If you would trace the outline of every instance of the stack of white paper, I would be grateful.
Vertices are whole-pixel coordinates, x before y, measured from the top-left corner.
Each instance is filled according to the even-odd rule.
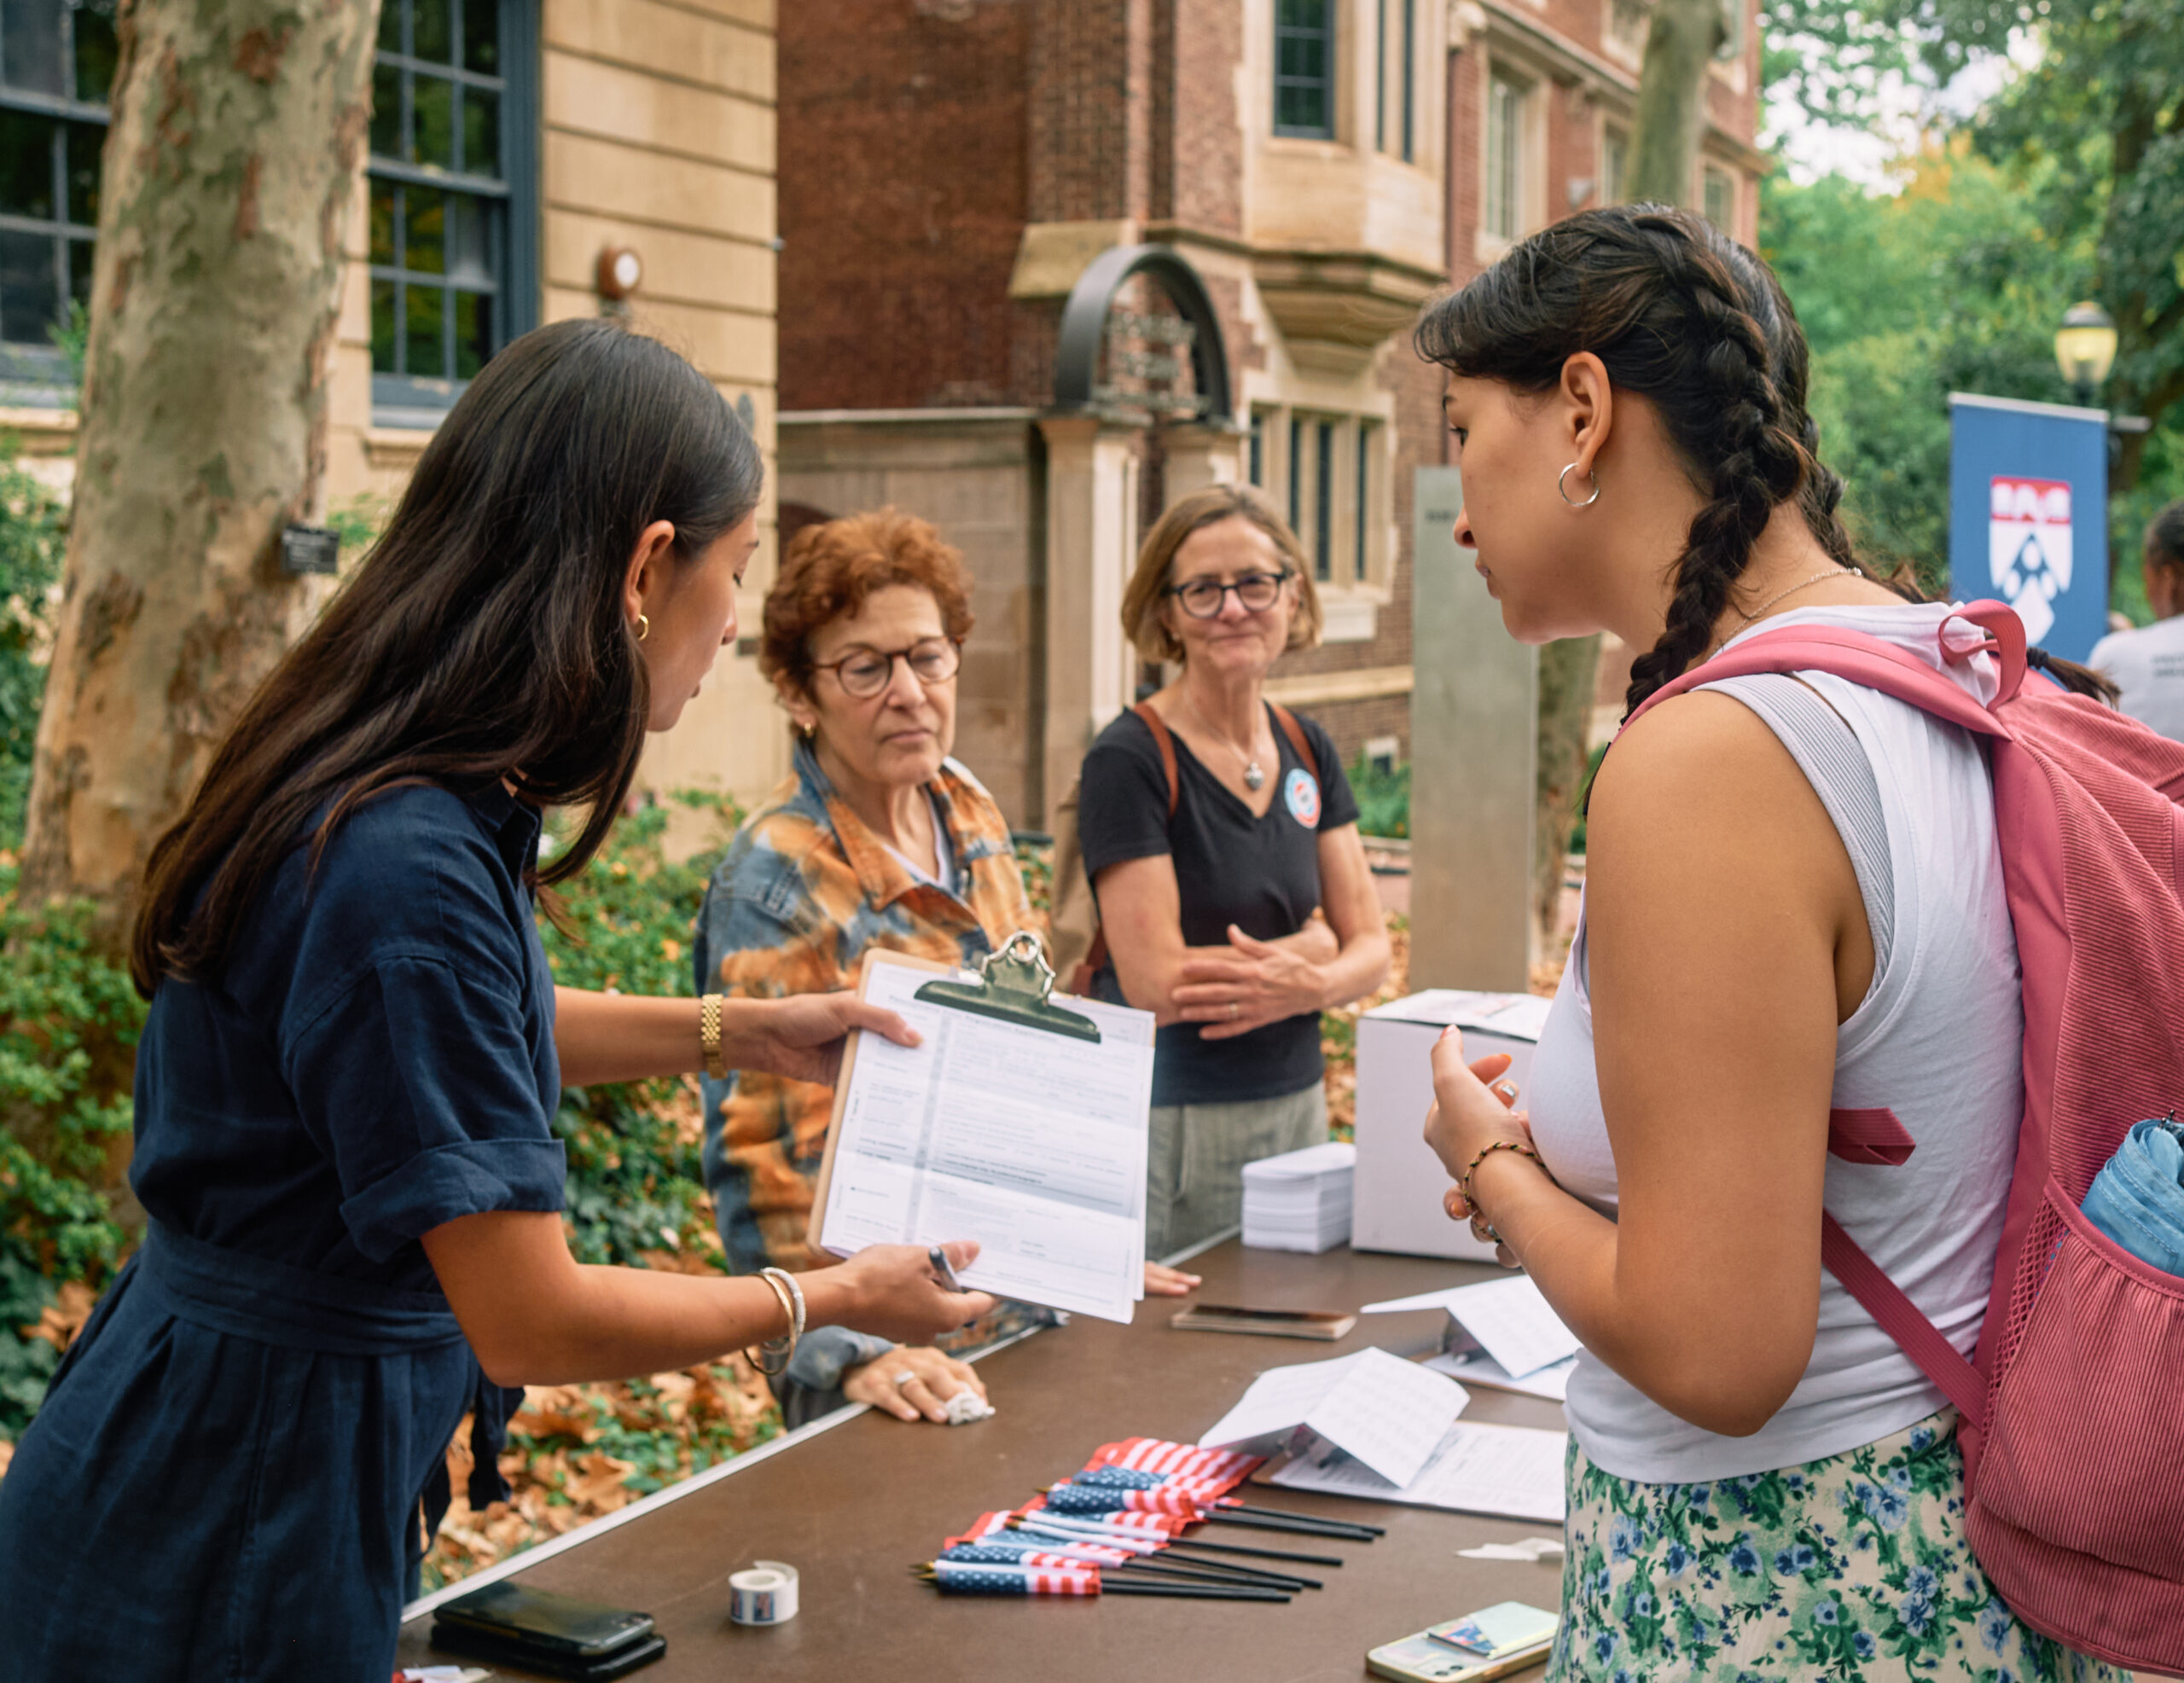
[[[1450,1377],[1488,1386],[1563,1400],[1580,1344],[1528,1276],[1518,1277],[1364,1306],[1363,1314],[1443,1307],[1452,1320],[1446,1350],[1426,1365]]]
[[[1347,1241],[1350,1233],[1356,1149],[1350,1143],[1333,1141],[1247,1164],[1243,1169],[1242,1243],[1247,1247],[1319,1254]]]
[[[1237,1405],[1199,1440],[1201,1447],[1269,1454],[1282,1448],[1320,1458],[1338,1451],[1356,1460],[1395,1487],[1406,1486],[1420,1474],[1470,1398],[1460,1384],[1375,1347],[1347,1356],[1268,1370],[1257,1378]]]
[[[1154,1036],[1152,1014],[1078,999],[1069,1007],[1095,1020],[1103,1037],[1091,1043],[919,1000],[917,988],[935,979],[931,971],[885,960],[871,965],[863,997],[897,1012],[923,1036],[919,1047],[903,1048],[874,1035],[863,1036],[834,1124],[820,1245],[844,1257],[871,1245],[976,1239],[981,1254],[959,1275],[967,1287],[1128,1324],[1143,1292],[1144,1187]]]

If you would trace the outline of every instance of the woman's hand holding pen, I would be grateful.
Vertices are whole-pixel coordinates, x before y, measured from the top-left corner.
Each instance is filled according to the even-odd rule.
[[[762,1070],[794,1080],[831,1085],[838,1077],[846,1035],[852,1030],[873,1030],[897,1044],[914,1048],[920,1036],[897,1013],[866,1003],[848,991],[793,995],[776,1000],[728,999],[723,1007],[722,1043],[723,1060],[730,1069]]]
[[[995,1300],[985,1291],[950,1291],[936,1279],[926,1247],[895,1245],[867,1247],[843,1263],[799,1276],[809,1308],[809,1325],[839,1325],[907,1343],[922,1343],[992,1310]],[[943,1247],[955,1269],[967,1268],[979,1251],[976,1242],[959,1241]]]
[[[1194,949],[1183,961],[1171,997],[1182,1022],[1201,1024],[1202,1039],[1228,1039],[1292,1017],[1321,1010],[1327,984],[1320,964],[1309,955],[1310,947],[1302,943],[1259,941],[1231,924],[1228,931],[1229,949]]]

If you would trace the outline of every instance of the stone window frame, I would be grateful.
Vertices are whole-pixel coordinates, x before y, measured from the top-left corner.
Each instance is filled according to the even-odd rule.
[[[1546,223],[1546,76],[1517,55],[1496,51],[1496,44],[1490,43],[1482,64],[1477,153],[1478,176],[1478,220],[1475,240],[1475,258],[1482,264],[1492,263],[1518,241]],[[1510,184],[1513,229],[1506,234],[1496,229],[1489,217],[1494,206],[1493,171],[1499,154],[1494,144],[1496,88],[1498,82],[1515,92],[1514,127],[1519,142],[1514,182]]]
[[[1243,463],[1244,477],[1271,496],[1296,531],[1324,604],[1361,610],[1363,630],[1344,640],[1370,640],[1373,610],[1391,601],[1396,550],[1393,537],[1396,430],[1391,415],[1302,396],[1256,399],[1248,405],[1249,429],[1261,439],[1258,478],[1252,478],[1248,438]],[[1320,474],[1321,427],[1331,428],[1327,456],[1333,470],[1324,498]],[[1319,570],[1318,529],[1323,507],[1329,534],[1325,572]]]
[[[539,305],[540,0],[384,0],[374,66],[375,116],[365,166],[368,312],[371,322],[373,421],[375,426],[427,430],[436,426],[468,384],[450,320],[459,298],[485,297],[491,310],[484,361],[538,322]],[[458,167],[444,167],[399,155],[414,148],[415,118],[410,91],[421,82],[446,83],[456,95],[473,92],[497,101],[497,175],[462,169],[462,124],[450,125]],[[422,372],[403,354],[409,312],[402,306],[410,288],[440,293],[442,355],[437,374]],[[437,272],[412,268],[404,247],[410,194],[439,194],[442,202],[442,268]],[[462,283],[445,275],[455,213],[467,206],[482,249],[485,278]],[[497,26],[497,69],[485,72],[465,63],[465,13],[481,5],[493,9]],[[445,13],[450,47],[446,61],[416,54],[414,28],[417,12],[428,5]],[[391,116],[395,154],[381,151]]]

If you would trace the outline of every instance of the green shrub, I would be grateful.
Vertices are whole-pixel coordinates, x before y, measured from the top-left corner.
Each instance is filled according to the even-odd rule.
[[[1348,769],[1348,777],[1360,810],[1359,829],[1364,835],[1400,839],[1409,838],[1411,768],[1408,761],[1388,767],[1362,757]]]
[[[566,1090],[553,1126],[569,1154],[566,1220],[578,1259],[589,1263],[635,1263],[648,1251],[693,1249],[713,1256],[699,1156],[701,1136],[694,1080],[649,1082]],[[694,990],[688,947],[706,882],[721,854],[717,845],[682,862],[671,862],[661,846],[670,813],[655,806],[624,818],[585,870],[558,888],[561,928],[542,915],[541,932],[557,983],[568,987],[687,996]],[[737,818],[733,804],[717,795],[684,793],[673,798],[678,804],[715,815],[723,844]]]
[[[61,574],[66,541],[65,507],[57,494],[12,465],[0,467],[0,850],[20,846],[44,676],[45,652],[51,635],[50,597]],[[0,435],[0,461],[13,461],[15,441]]]

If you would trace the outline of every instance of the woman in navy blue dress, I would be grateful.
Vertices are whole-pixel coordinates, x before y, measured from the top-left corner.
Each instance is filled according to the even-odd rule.
[[[0,1671],[21,1678],[386,1680],[425,1541],[448,1500],[444,1453],[463,1413],[475,1408],[473,1501],[498,1494],[493,1449],[519,1387],[676,1368],[786,1333],[791,1291],[762,1280],[578,1266],[562,1237],[563,1151],[549,1129],[561,1087],[695,1071],[701,1063],[699,1001],[613,997],[555,988],[532,924],[534,889],[577,871],[598,848],[630,783],[646,731],[669,728],[735,629],[733,590],[753,549],[763,468],[751,438],[700,374],[665,347],[598,320],[544,328],[508,347],[473,383],[435,435],[374,554],[255,695],[149,862],[132,958],[152,1006],[137,1058],[133,1186],[150,1219],[146,1236],[65,1361],[0,1487]],[[799,1279],[810,1318],[921,1343],[991,1307],[936,1285],[921,1250],[886,1246]],[[728,1003],[719,1036],[728,1062],[827,1080],[850,1027],[909,1037],[899,1019],[839,995]],[[541,872],[539,813],[554,805],[590,814],[577,840]]]

